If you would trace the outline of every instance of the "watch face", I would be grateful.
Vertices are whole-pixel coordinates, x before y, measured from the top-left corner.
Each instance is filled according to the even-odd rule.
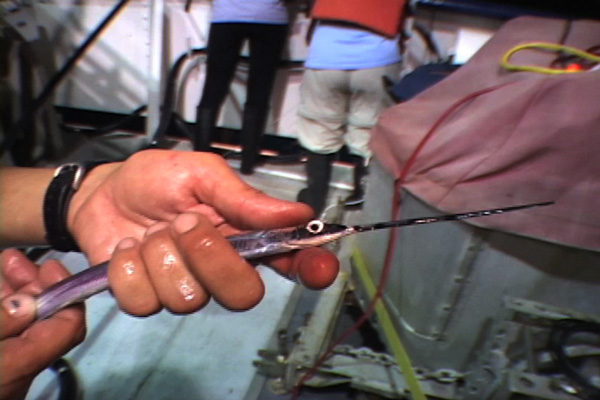
[[[74,191],[78,190],[80,186],[86,171],[83,165],[78,163],[69,163],[58,167],[56,171],[54,176],[56,177],[60,175],[69,174],[74,174],[74,176],[72,184],[72,188]]]

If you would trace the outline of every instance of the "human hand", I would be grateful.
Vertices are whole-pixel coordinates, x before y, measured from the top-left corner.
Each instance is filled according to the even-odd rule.
[[[134,154],[126,162],[103,165],[93,170],[73,198],[69,211],[68,227],[93,265],[111,259],[109,266],[109,281],[111,289],[122,309],[136,315],[148,315],[156,312],[163,306],[176,313],[189,313],[202,308],[212,296],[224,306],[234,310],[248,309],[258,303],[264,294],[264,287],[256,270],[240,257],[224,237],[246,230],[270,229],[303,224],[312,217],[312,210],[304,204],[282,201],[266,195],[243,182],[221,157],[208,153],[150,150]],[[284,276],[298,277],[313,288],[323,288],[332,283],[340,266],[334,255],[326,250],[315,248],[269,259],[272,266]]]
[[[35,376],[48,367],[57,359],[82,341],[86,333],[83,306],[74,306],[60,311],[50,318],[31,324],[35,317],[35,304],[32,296],[40,292],[45,288],[67,277],[69,273],[55,260],[47,261],[38,268],[21,253],[13,248],[2,251],[0,269],[1,279],[0,296],[2,303],[0,310],[0,399],[20,399],[24,398]],[[19,307],[14,306],[18,302]]]

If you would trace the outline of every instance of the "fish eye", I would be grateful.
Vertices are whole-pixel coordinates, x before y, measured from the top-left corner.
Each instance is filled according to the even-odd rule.
[[[311,233],[313,234],[317,234],[322,232],[324,228],[324,223],[320,220],[312,220],[306,225],[306,229]]]

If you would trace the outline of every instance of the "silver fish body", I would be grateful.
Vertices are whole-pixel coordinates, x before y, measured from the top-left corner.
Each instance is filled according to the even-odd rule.
[[[239,253],[241,257],[249,260],[267,256],[285,253],[295,250],[322,245],[353,233],[354,229],[339,225],[328,225],[329,233],[321,235],[312,233],[306,227],[288,228],[257,231],[231,236],[227,238],[234,248]],[[67,306],[81,302],[95,294],[109,289],[108,276],[108,261],[91,267],[52,286],[36,297],[37,319],[47,318]]]

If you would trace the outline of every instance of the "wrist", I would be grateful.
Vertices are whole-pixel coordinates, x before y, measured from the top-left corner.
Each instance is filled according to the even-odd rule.
[[[104,162],[87,162],[83,163],[75,163],[62,165],[56,169],[54,175],[47,188],[44,196],[43,207],[43,218],[46,240],[54,249],[62,251],[78,251],[79,247],[71,234],[71,230],[68,223],[69,216],[69,212],[74,195],[88,184],[84,184],[85,180],[90,177],[92,171],[98,166],[104,164]]]
[[[66,220],[66,227],[73,237],[75,237],[75,222],[78,214],[82,207],[88,200],[107,179],[113,172],[119,168],[122,163],[118,162],[109,163],[100,165],[92,169],[84,178],[79,189],[73,194],[67,211]]]

